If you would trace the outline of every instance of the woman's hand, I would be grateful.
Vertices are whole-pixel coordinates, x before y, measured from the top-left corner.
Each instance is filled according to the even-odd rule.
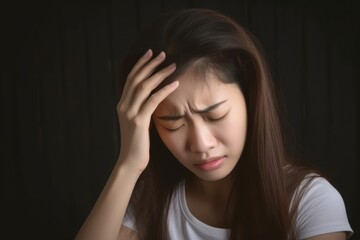
[[[165,53],[161,52],[159,55],[152,59],[153,51],[149,49],[137,62],[132,69],[127,78],[121,98],[118,104],[117,109],[120,124],[121,144],[119,159],[120,163],[125,165],[131,169],[140,173],[147,167],[149,160],[149,152],[150,144],[149,129],[152,114],[160,103],[179,86],[177,81],[167,85],[151,95],[150,94],[163,80],[175,71],[176,65],[172,64],[154,73],[155,69],[165,60]]]
[[[93,208],[76,236],[76,240],[118,239],[124,233],[124,228],[121,224],[123,221],[130,199],[139,176],[149,163],[149,128],[152,114],[161,101],[177,88],[178,82],[171,83],[152,94],[151,93],[159,84],[175,70],[175,64],[172,64],[165,68],[155,72],[156,67],[164,61],[166,55],[162,52],[156,57],[152,59],[153,52],[150,49],[146,54],[139,59],[129,74],[120,100],[117,107],[120,125],[121,139],[121,147],[118,161]]]

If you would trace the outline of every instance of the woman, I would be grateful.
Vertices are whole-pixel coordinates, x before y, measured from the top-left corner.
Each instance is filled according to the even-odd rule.
[[[291,162],[285,147],[274,90],[266,64],[253,37],[244,29],[229,18],[211,10],[189,9],[166,14],[147,28],[131,50],[122,67],[120,78],[126,80],[118,107],[121,138],[121,148],[117,163],[97,202],[78,234],[77,239],[274,239],[346,239],[352,232],[341,196],[325,179],[315,172]]]

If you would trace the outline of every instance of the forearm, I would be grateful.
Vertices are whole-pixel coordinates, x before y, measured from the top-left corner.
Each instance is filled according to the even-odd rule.
[[[132,193],[137,180],[140,174],[136,171],[132,171],[120,163],[125,161],[118,161],[98,199],[86,220],[82,226],[75,239],[78,240],[116,240],[118,234]]]
[[[155,69],[165,60],[165,53],[161,52],[158,56],[152,59],[153,54],[152,50],[148,50],[137,62],[129,73],[124,87],[122,96],[117,106],[120,128],[121,139],[125,139],[121,142],[119,159],[109,179],[90,213],[76,237],[76,240],[113,240],[117,239],[126,210],[135,185],[141,173],[147,166],[149,162],[149,151],[150,147],[149,136],[149,129],[152,115],[159,104],[178,87],[178,82],[176,81],[163,87],[154,93],[151,92],[158,87],[161,83],[164,80],[175,71],[176,65],[172,64],[154,73]]]

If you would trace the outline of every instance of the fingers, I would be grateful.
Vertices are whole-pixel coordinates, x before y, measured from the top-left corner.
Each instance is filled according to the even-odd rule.
[[[144,113],[148,113],[148,118],[151,117],[152,112],[148,112],[152,109],[155,110],[158,104],[176,88],[178,84],[170,84],[166,86],[150,96],[151,92],[165,79],[174,72],[176,68],[176,64],[171,64],[165,68],[162,69],[154,74],[153,73],[158,66],[165,60],[165,53],[162,52],[152,59],[152,50],[148,50],[137,62],[129,73],[122,96],[118,105],[118,110],[124,114],[131,118],[137,115],[142,115],[141,111],[145,108]]]
[[[127,93],[129,85],[133,82],[131,80],[133,77],[143,66],[145,64],[150,60],[153,54],[152,50],[150,48],[137,62],[132,69],[128,75],[127,78],[123,91],[124,94],[126,91]]]
[[[134,84],[136,84],[143,80],[144,79],[148,78],[154,71],[156,67],[162,63],[165,59],[165,53],[162,51],[153,59],[147,64],[141,68],[133,78]]]
[[[175,81],[171,83],[162,88],[158,91],[150,96],[144,104],[141,110],[141,113],[139,114],[144,115],[151,116],[152,114],[160,103],[169,95],[179,86],[179,82],[177,81]]]
[[[130,111],[136,111],[141,108],[141,107],[145,102],[148,98],[151,92],[165,79],[174,72],[176,68],[176,64],[171,64],[165,68],[155,74],[148,79],[140,83],[137,88],[134,98],[131,104],[131,108]]]
[[[151,60],[152,52],[151,50],[147,50],[151,52],[146,52],[143,57],[140,58],[133,68],[129,74],[127,78],[126,85],[128,85],[124,89],[125,96],[132,96],[134,91],[135,91],[136,86],[142,81],[149,77],[154,71],[156,67],[162,63],[165,59],[165,54],[164,52],[160,52],[156,57]],[[132,99],[124,99],[127,103],[131,102]]]
[[[128,75],[129,76],[127,77],[131,79],[135,73],[139,71],[140,68],[147,62],[148,62],[151,57],[152,57],[153,53],[151,49],[149,49],[138,61],[134,66]]]

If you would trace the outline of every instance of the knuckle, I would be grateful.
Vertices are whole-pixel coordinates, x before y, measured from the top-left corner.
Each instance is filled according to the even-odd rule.
[[[157,104],[159,100],[159,96],[158,96],[155,94],[154,94],[150,96],[148,100],[149,102],[149,103],[153,104]]]
[[[116,108],[118,113],[122,113],[126,112],[126,108],[124,104],[122,103],[118,103]]]
[[[136,94],[138,95],[142,92],[147,91],[145,90],[149,87],[148,86],[146,83],[142,83],[138,85],[136,90]]]
[[[138,115],[134,117],[133,117],[132,121],[135,126],[141,126],[143,123],[143,119]]]
[[[147,88],[147,84],[146,83],[142,83],[140,84],[138,89],[141,90],[145,90]]]
[[[120,115],[121,119],[122,119],[127,122],[132,122],[134,117],[134,114],[130,113],[132,112],[126,111],[128,112],[124,112],[120,113]]]
[[[129,111],[128,111],[123,114],[127,120],[131,121],[133,118],[133,114]]]
[[[123,112],[123,106],[120,104],[118,104],[116,108],[117,112],[119,113]]]
[[[120,118],[128,121],[131,121],[134,115],[134,114],[123,105],[120,105],[117,107],[117,111]]]

